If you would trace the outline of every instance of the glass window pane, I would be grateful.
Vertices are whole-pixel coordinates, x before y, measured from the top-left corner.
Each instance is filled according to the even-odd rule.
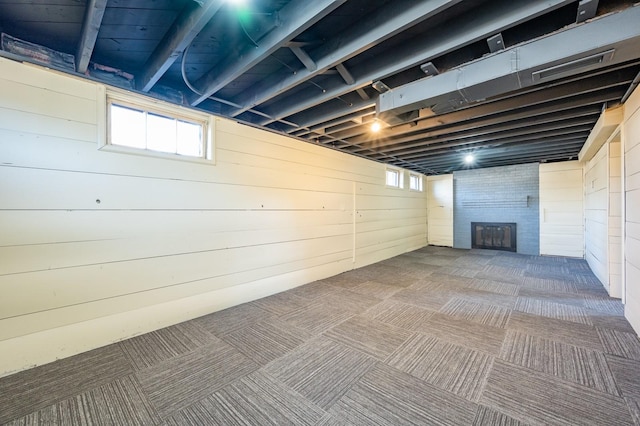
[[[144,113],[145,112],[112,104],[110,108],[110,127],[111,144],[144,149],[146,146],[146,141]]]
[[[410,175],[410,189],[421,191],[422,189],[421,184],[422,182],[419,175]]]
[[[147,148],[151,150],[170,153],[176,153],[176,126],[177,120],[150,113],[147,114]]]
[[[203,155],[202,142],[202,125],[183,121],[177,121],[177,153],[183,155],[194,156],[199,157]]]
[[[398,187],[399,185],[398,178],[399,174],[397,171],[391,170],[387,170],[386,175],[386,184],[390,186]]]

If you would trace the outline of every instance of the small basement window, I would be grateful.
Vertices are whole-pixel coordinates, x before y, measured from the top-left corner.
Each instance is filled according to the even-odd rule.
[[[162,103],[119,94],[115,95],[109,94],[107,98],[107,142],[100,148],[122,152],[151,155],[160,157],[196,161],[213,161],[212,137],[212,118],[206,114],[190,111],[180,107]]]
[[[403,179],[403,174],[400,170],[394,169],[386,169],[386,185],[391,187],[402,188],[404,184]]]
[[[423,180],[421,175],[414,174],[410,174],[410,178],[409,183],[410,190],[418,191],[422,192],[423,190]]]

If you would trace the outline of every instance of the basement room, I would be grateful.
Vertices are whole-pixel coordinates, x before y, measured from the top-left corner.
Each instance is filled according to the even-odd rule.
[[[0,425],[452,425],[640,425],[640,4],[623,0],[0,0]]]

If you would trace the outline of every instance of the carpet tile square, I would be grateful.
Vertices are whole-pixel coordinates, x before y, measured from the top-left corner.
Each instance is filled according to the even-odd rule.
[[[583,324],[521,312],[519,311],[513,311],[509,319],[507,326],[508,329],[513,329],[524,333],[533,335],[568,344],[598,351],[603,351],[603,346],[594,327]]]
[[[97,349],[28,370],[0,379],[0,424],[46,407],[133,373],[133,369],[119,345],[110,345],[105,347]]]
[[[489,354],[496,355],[499,353],[506,331],[505,329],[485,325],[464,319],[455,318],[441,313],[435,313],[429,318],[424,327],[417,330],[425,334],[434,336],[446,341],[472,349],[485,352]]]
[[[275,319],[269,319],[250,325],[232,333],[226,334],[223,338],[224,341],[230,344],[237,349],[248,358],[260,365],[263,365],[285,354],[303,343],[312,336],[312,334],[297,328],[283,321]]]
[[[373,318],[379,321],[399,327],[408,330],[416,330],[425,326],[427,321],[435,312],[412,305],[391,300],[387,300],[374,306],[361,315]]]
[[[621,398],[545,374],[511,364],[498,359],[489,374],[486,387],[481,398],[481,403],[520,421],[531,424],[552,425],[589,425],[610,426],[631,425],[633,421],[625,401]]]
[[[411,336],[410,332],[383,322],[360,316],[356,316],[325,332],[324,336],[371,356],[380,360],[384,360],[406,340]]]
[[[453,298],[439,310],[440,313],[490,326],[504,328],[512,310],[503,307],[471,302],[463,299]]]
[[[431,425],[454,426],[470,424],[474,421],[477,405],[458,396],[440,389],[410,375],[385,365],[378,365],[365,376],[331,408],[330,413],[336,417],[345,420],[354,425],[387,425],[391,426],[414,425]]]
[[[500,358],[511,363],[549,374],[614,395],[620,396],[615,380],[607,363],[605,356],[602,352],[587,349],[539,337],[528,335],[511,329],[505,338]]]
[[[475,402],[477,402],[483,390],[487,373],[493,362],[493,357],[487,354],[452,344],[433,337],[419,334],[414,334],[387,360],[387,364],[438,387]]]
[[[173,415],[166,424],[171,425],[254,425],[258,426],[267,425],[305,425],[312,426],[317,424],[326,412],[285,385],[265,374],[260,372],[254,372]]]
[[[354,384],[377,363],[374,359],[360,352],[326,338],[321,337],[303,345],[295,350],[265,366],[264,371],[286,384],[325,410],[329,408],[347,392]]]
[[[187,354],[164,362],[136,373],[136,377],[140,382],[152,405],[162,418],[166,418],[240,378],[258,369],[258,365],[247,358],[231,346],[223,342],[217,342],[201,348]]]
[[[316,302],[310,304],[303,308],[298,309],[280,317],[281,320],[285,321],[294,326],[314,334],[319,334],[332,327],[342,322],[355,315],[354,312],[323,303]]]
[[[140,370],[154,365],[165,360],[169,359],[194,350],[211,342],[217,339],[202,328],[194,321],[190,321],[148,333],[120,342],[119,344],[125,354],[136,370]]]

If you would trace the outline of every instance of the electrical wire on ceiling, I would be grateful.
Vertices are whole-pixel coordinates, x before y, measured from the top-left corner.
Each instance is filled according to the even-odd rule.
[[[186,74],[185,67],[186,59],[188,52],[191,48],[191,44],[189,44],[183,52],[181,62],[181,74],[184,82],[190,90],[197,94],[198,95],[202,97],[203,93],[194,87],[189,81]]]

